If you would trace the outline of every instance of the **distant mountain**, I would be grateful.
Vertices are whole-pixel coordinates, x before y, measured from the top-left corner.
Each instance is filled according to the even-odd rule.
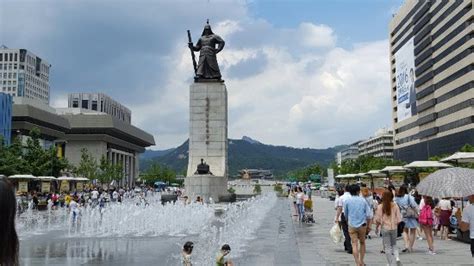
[[[147,150],[143,153],[140,156],[140,160],[145,160],[160,157],[169,153],[174,150],[176,149],[174,148],[170,148],[172,149],[162,150]]]
[[[249,137],[244,137],[241,139],[229,139],[229,175],[234,176],[238,174],[238,170],[247,168],[250,169],[268,169],[273,171],[274,175],[279,176],[284,176],[287,172],[316,163],[325,166],[334,161],[335,154],[340,150],[347,146],[341,145],[334,148],[322,149],[300,148],[296,148],[281,146],[266,145]],[[187,167],[188,159],[188,140],[181,145],[174,149],[167,150],[167,152],[158,156],[150,157],[149,154],[140,160],[140,166],[142,170],[146,170],[151,163],[156,162],[168,166],[180,174],[184,174]]]
[[[243,136],[242,139],[244,141],[246,141],[251,144],[262,144],[262,143],[249,137],[245,136]]]

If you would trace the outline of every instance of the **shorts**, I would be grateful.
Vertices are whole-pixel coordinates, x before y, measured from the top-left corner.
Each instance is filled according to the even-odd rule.
[[[355,241],[357,238],[360,242],[361,243],[365,243],[367,227],[365,224],[360,227],[357,228],[349,226],[349,234],[352,241]]]

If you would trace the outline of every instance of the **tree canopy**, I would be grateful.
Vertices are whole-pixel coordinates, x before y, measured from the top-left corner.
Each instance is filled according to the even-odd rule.
[[[40,144],[40,132],[37,128],[33,128],[26,139],[26,143],[23,143],[19,137],[15,138],[10,146],[0,145],[0,174],[8,175],[21,174],[31,174],[37,176],[59,176],[61,171],[69,167],[68,161],[64,158],[59,158],[57,155],[57,148],[53,145],[46,149]],[[0,143],[4,143],[1,140]]]

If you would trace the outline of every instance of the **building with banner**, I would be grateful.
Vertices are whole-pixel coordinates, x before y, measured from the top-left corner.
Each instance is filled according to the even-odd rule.
[[[8,94],[0,92],[0,137],[3,142],[2,144],[0,140],[0,145],[4,144],[9,145],[11,140],[11,134],[12,112],[12,96]]]
[[[474,67],[474,56],[472,52],[472,18],[474,14],[471,0],[449,1],[425,1],[407,0],[393,18],[389,25],[390,43],[392,117],[394,128],[394,157],[404,161],[425,160],[432,156],[453,153],[466,144],[474,144],[474,76],[472,71]]]

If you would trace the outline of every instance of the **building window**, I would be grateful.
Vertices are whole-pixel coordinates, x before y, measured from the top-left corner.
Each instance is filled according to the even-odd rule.
[[[85,109],[88,109],[88,100],[82,100],[82,104],[81,107]]]
[[[17,61],[17,53],[15,53],[14,56],[14,61]]]
[[[10,53],[9,56],[9,61],[13,61],[13,53]]]
[[[97,101],[92,101],[92,108],[90,109],[97,111]]]

